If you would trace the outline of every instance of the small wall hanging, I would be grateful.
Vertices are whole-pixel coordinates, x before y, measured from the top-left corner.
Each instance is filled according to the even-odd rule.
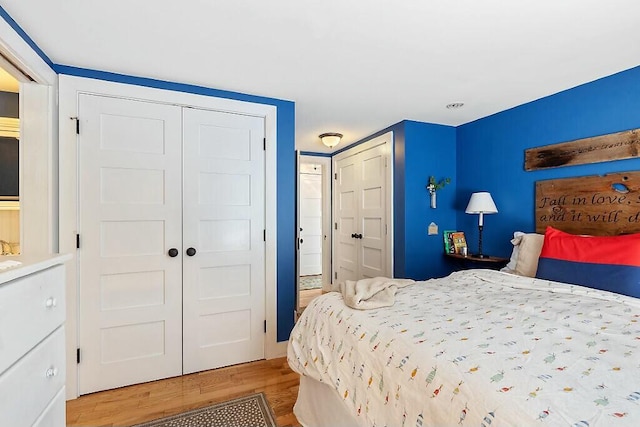
[[[445,178],[437,182],[434,176],[430,176],[426,187],[430,194],[430,205],[434,210],[437,206],[436,196],[436,192],[444,187],[451,182],[450,178]]]

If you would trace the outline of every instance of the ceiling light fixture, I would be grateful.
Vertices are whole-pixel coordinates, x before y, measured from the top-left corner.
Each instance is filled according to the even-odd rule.
[[[332,148],[338,144],[343,136],[342,134],[330,132],[331,133],[324,133],[320,135],[319,136],[319,137],[324,145],[330,148]]]
[[[456,103],[451,103],[446,105],[446,108],[449,109],[458,109],[463,107],[464,105],[464,103],[460,102],[454,102]]]

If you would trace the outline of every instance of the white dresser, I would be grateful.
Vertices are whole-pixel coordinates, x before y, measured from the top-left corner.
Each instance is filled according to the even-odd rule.
[[[14,259],[23,263],[19,266],[0,270],[0,425],[16,427],[27,426],[65,427],[65,333],[64,329],[65,311],[65,268],[63,264],[71,256],[60,255],[47,258],[32,259],[17,257],[1,257],[0,262]]]

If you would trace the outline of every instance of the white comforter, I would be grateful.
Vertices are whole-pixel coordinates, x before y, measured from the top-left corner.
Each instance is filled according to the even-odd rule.
[[[489,270],[468,270],[455,273],[447,278],[418,282],[397,291],[395,304],[391,307],[362,311],[346,307],[340,293],[334,292],[316,298],[304,312],[291,333],[287,360],[294,371],[332,386],[355,417],[363,417],[371,426],[577,426],[640,426],[640,301],[633,298],[577,286],[521,277]]]

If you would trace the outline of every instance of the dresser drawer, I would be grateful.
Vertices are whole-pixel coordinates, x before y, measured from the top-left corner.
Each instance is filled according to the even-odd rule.
[[[32,348],[52,331],[62,324],[65,318],[64,279],[64,265],[59,265],[0,285],[0,373],[2,373],[20,357]]]
[[[52,334],[0,376],[0,412],[2,419],[2,423],[14,427],[31,426],[52,400],[64,386],[65,378],[65,351],[64,327],[60,327]]]
[[[65,388],[63,387],[54,398],[33,425],[33,427],[66,427],[66,409]]]

